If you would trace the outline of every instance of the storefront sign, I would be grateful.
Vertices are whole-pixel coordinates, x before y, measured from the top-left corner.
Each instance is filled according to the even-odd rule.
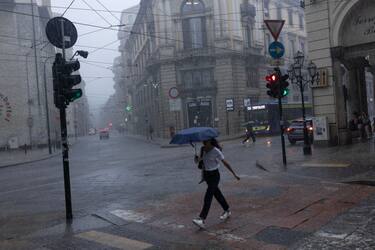
[[[9,101],[8,97],[1,93],[0,94],[0,120],[3,120],[7,122],[10,122],[12,115],[12,108]]]
[[[350,11],[348,16],[341,29],[342,34],[343,46],[351,46],[359,44],[369,43],[375,41],[375,13],[374,15],[375,7],[375,1],[362,1],[353,7]]]
[[[234,111],[234,99],[226,99],[226,110],[229,111]]]
[[[245,98],[244,101],[244,107],[246,107],[246,108],[251,106],[251,99],[249,98]]]
[[[266,106],[264,105],[257,105],[259,106],[254,106],[248,107],[248,110],[262,110],[266,109]]]

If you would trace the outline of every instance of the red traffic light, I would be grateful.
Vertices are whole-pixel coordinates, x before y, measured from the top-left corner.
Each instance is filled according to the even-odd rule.
[[[266,81],[273,83],[277,82],[278,78],[279,77],[275,74],[271,74],[271,75],[266,76]]]

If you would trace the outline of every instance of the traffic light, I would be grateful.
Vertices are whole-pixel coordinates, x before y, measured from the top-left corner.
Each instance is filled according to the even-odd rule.
[[[64,60],[63,59],[62,54],[58,53],[59,54],[56,54],[55,60],[53,64],[52,70],[53,76],[53,81],[54,99],[54,103],[55,105],[58,109],[66,107],[62,104],[64,104],[64,102],[61,95],[61,85],[60,81],[61,69],[61,64],[62,66]]]
[[[288,90],[289,82],[287,80],[289,79],[289,75],[287,74],[285,75],[283,75],[280,79],[280,87],[281,97],[286,97],[289,93],[289,88]]]
[[[56,56],[55,61],[53,65],[53,75],[54,97],[54,101],[57,108],[64,108],[72,102],[82,97],[83,93],[82,89],[73,89],[73,87],[79,84],[82,80],[81,76],[77,74],[71,74],[80,69],[80,64],[78,60],[74,61],[68,61],[67,63],[59,52]]]
[[[127,105],[126,107],[126,111],[129,112],[133,111],[132,110],[132,106],[131,105]]]
[[[265,86],[269,89],[267,92],[268,95],[273,98],[281,98],[286,97],[289,93],[289,88],[288,90],[289,83],[288,81],[289,77],[287,74],[283,76],[279,68],[275,68],[273,73],[267,76],[266,77],[267,85]]]
[[[80,75],[72,75],[72,73],[79,70],[80,68],[80,64],[78,60],[74,61],[65,62],[62,67],[63,72],[61,76],[61,80],[63,89],[62,93],[65,98],[65,102],[67,106],[71,102],[73,102],[78,99],[82,97],[83,94],[82,89],[73,89],[73,87],[81,83],[82,79]]]
[[[278,98],[279,94],[279,86],[278,81],[279,83],[279,78],[277,74],[276,73],[272,73],[272,74],[266,76],[267,85],[266,86],[269,90],[268,89],[267,93],[269,96],[274,98]]]

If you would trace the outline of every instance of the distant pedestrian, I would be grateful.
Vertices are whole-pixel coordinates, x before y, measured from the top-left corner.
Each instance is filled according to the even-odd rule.
[[[365,138],[370,139],[372,135],[371,134],[371,122],[368,116],[365,112],[362,112],[361,118],[363,126],[362,130],[362,136],[365,140]]]
[[[199,217],[193,220],[194,224],[201,228],[205,228],[205,221],[209,212],[211,205],[213,197],[217,198],[216,199],[222,207],[224,211],[220,218],[221,220],[225,220],[231,216],[231,212],[228,204],[226,200],[220,190],[218,186],[220,181],[220,171],[219,173],[220,162],[230,171],[237,180],[240,180],[240,177],[236,175],[229,163],[225,160],[223,155],[221,146],[219,144],[216,139],[212,139],[203,142],[202,153],[200,157],[196,156],[195,161],[202,167],[203,171],[203,176],[204,180],[207,184],[207,190],[204,199],[204,204]]]
[[[150,140],[153,140],[153,134],[154,130],[151,124],[149,127],[149,132]]]
[[[246,131],[245,138],[242,142],[242,144],[243,144],[249,140],[250,140],[251,137],[252,140],[254,144],[256,141],[254,130],[252,125],[248,123],[246,127]]]

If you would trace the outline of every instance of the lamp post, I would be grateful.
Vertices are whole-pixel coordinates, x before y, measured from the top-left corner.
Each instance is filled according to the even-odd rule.
[[[304,95],[305,89],[309,84],[313,84],[317,78],[318,74],[316,65],[311,61],[307,68],[309,77],[305,77],[303,74],[303,70],[305,58],[304,54],[299,50],[294,57],[294,63],[290,67],[288,71],[290,79],[292,84],[296,84],[299,88],[301,96],[302,108],[303,123],[304,143],[303,151],[304,155],[311,155],[311,147],[307,129],[306,118],[305,100]]]

